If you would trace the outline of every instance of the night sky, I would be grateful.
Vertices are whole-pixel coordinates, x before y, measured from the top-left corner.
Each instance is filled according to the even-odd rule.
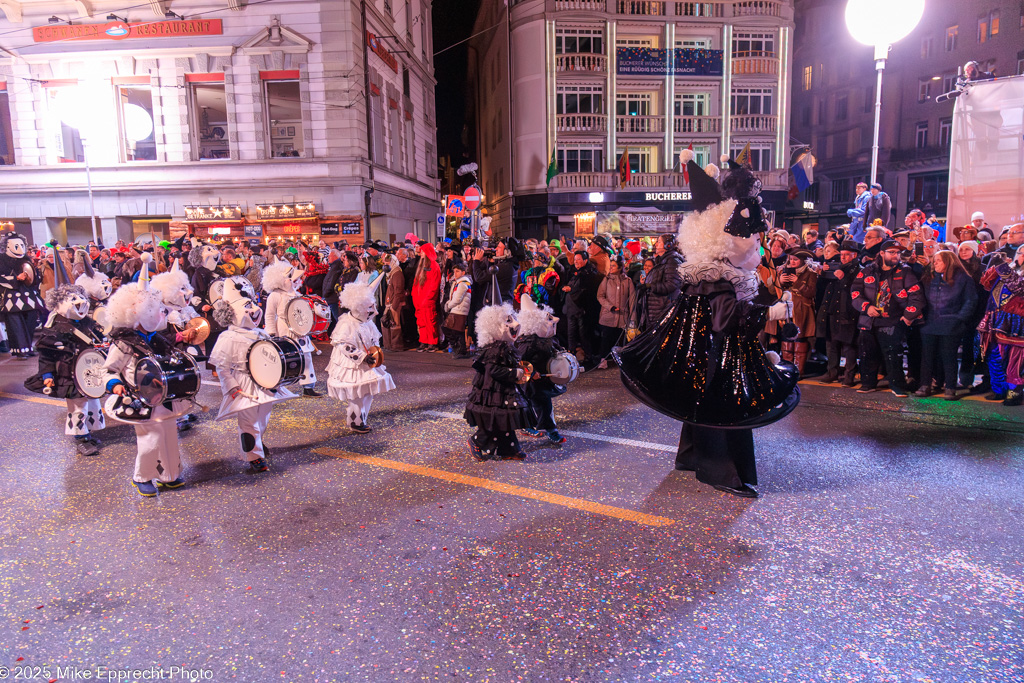
[[[437,137],[439,158],[451,154],[453,164],[457,166],[468,159],[471,151],[464,148],[461,139],[462,130],[466,122],[466,104],[469,93],[466,81],[467,73],[468,41],[437,56],[435,60]],[[433,11],[434,50],[437,52],[471,35],[480,0],[434,0]]]

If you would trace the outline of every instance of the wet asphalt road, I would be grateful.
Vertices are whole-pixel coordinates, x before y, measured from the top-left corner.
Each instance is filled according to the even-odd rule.
[[[756,432],[761,499],[752,502],[718,493],[671,468],[679,425],[638,404],[622,388],[615,370],[588,372],[555,402],[559,422],[573,435],[560,450],[526,438],[527,461],[476,463],[466,453],[467,425],[457,417],[470,383],[469,363],[447,355],[404,353],[386,359],[398,387],[373,404],[370,435],[353,435],[345,428],[341,407],[330,399],[296,399],[275,409],[267,439],[273,450],[271,472],[250,475],[237,455],[235,426],[204,415],[196,428],[181,436],[188,487],[142,500],[130,485],[135,434],[123,426],[105,429],[101,456],[83,459],[62,432],[63,409],[21,388],[32,363],[0,360],[0,666],[136,668],[184,666],[213,681],[517,681],[1024,681],[1023,411],[971,400],[953,404],[807,385],[803,403],[788,419]],[[206,384],[199,399],[215,407],[220,388]]]

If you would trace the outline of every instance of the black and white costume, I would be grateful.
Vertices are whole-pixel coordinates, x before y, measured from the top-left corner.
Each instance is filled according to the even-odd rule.
[[[258,385],[249,374],[247,366],[247,355],[253,344],[270,336],[257,327],[263,313],[257,303],[231,280],[224,284],[223,297],[214,304],[213,314],[217,323],[224,328],[210,355],[210,362],[217,368],[223,394],[217,421],[235,417],[238,426],[240,454],[254,472],[266,471],[269,467],[266,461],[267,451],[263,440],[274,404],[297,397],[283,385],[271,390]]]
[[[105,333],[111,331],[106,319],[106,304],[112,292],[112,283],[106,274],[93,268],[92,261],[85,251],[78,250],[75,255],[76,263],[81,263],[83,271],[75,280],[75,285],[82,287],[88,295],[90,302],[90,315],[93,319]]]
[[[515,342],[515,347],[522,360],[531,364],[537,374],[543,373],[552,359],[563,350],[555,338],[559,318],[555,317],[551,308],[545,305],[536,305],[529,294],[523,294],[518,319],[521,326],[520,333]],[[552,399],[566,392],[567,386],[556,383],[546,376],[539,376],[525,386],[525,394],[530,406],[528,413],[531,424],[527,431],[537,437],[543,431],[552,443],[561,444],[566,440],[559,434],[554,415]]]
[[[44,309],[35,272],[27,255],[28,241],[19,233],[10,233],[0,240],[0,321],[6,325],[11,351],[14,356],[24,358],[34,355],[32,349],[33,335],[38,322],[38,316]]]

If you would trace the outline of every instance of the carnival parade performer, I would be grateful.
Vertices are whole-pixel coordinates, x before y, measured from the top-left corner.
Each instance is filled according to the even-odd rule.
[[[718,183],[719,168],[711,163],[704,170],[694,162],[692,151],[684,150],[680,158],[688,169],[695,211],[683,220],[677,242],[686,260],[679,268],[683,285],[679,299],[659,323],[613,354],[620,366],[624,385],[643,402],[662,413],[683,421],[675,469],[695,470],[697,480],[740,497],[756,497],[757,474],[754,453],[753,428],[774,422],[789,413],[799,401],[798,371],[791,363],[780,363],[777,354],[767,354],[756,338],[768,320],[792,317],[792,304],[760,293],[756,269],[762,258],[758,234],[768,229],[759,195],[760,183],[749,168],[730,163],[731,171],[721,187]]]
[[[25,237],[18,233],[9,233],[0,240],[0,322],[5,322],[9,337],[11,352],[14,357],[24,359],[35,355],[32,349],[32,342],[40,311],[44,311],[44,303],[39,294],[39,284],[27,252],[28,243]]]
[[[105,422],[100,399],[84,395],[75,381],[75,362],[81,352],[103,342],[104,336],[99,326],[89,315],[90,297],[84,288],[69,283],[69,277],[62,259],[54,259],[56,287],[47,292],[46,305],[51,312],[36,346],[39,354],[38,373],[25,381],[25,387],[34,392],[65,399],[67,408],[65,434],[74,437],[77,452],[85,457],[99,454],[100,441],[93,435],[95,431],[104,429]]]
[[[256,342],[270,338],[258,325],[262,318],[262,311],[256,301],[230,279],[224,285],[223,297],[214,304],[213,313],[216,322],[224,329],[212,351],[210,361],[218,370],[221,384],[222,398],[217,421],[235,417],[238,425],[240,453],[253,472],[262,472],[270,469],[267,462],[268,450],[263,440],[274,404],[297,397],[284,386],[268,389],[258,385],[248,373],[246,362],[249,351]]]
[[[528,404],[520,385],[529,380],[532,373],[523,365],[514,344],[520,332],[520,326],[511,303],[503,303],[495,274],[496,269],[492,266],[491,304],[483,307],[477,314],[475,324],[479,352],[473,364],[475,374],[464,414],[467,423],[476,429],[467,442],[474,458],[480,461],[491,459],[523,459],[527,456],[520,447],[516,430],[529,427],[526,410]]]
[[[982,286],[989,292],[985,315],[980,325],[982,354],[988,358],[987,362],[992,392],[995,398],[1002,398],[1005,405],[1020,405],[1024,400],[1024,244],[1017,249],[1012,262],[1003,262],[988,269],[981,279]]]
[[[367,433],[372,430],[367,424],[367,417],[375,395],[395,388],[394,381],[382,363],[383,355],[380,348],[381,334],[373,323],[373,319],[377,312],[375,293],[384,278],[379,276],[373,283],[368,284],[357,282],[347,284],[338,296],[341,313],[331,337],[333,348],[328,368],[328,392],[331,397],[348,403],[348,426],[357,433]]]
[[[567,441],[558,431],[553,409],[552,399],[566,392],[567,386],[555,382],[549,377],[541,376],[539,371],[545,369],[557,354],[564,351],[555,338],[559,318],[555,317],[551,308],[544,305],[537,305],[529,294],[523,294],[519,313],[520,333],[514,345],[522,360],[531,364],[534,369],[534,379],[526,385],[525,395],[530,405],[529,415],[531,424],[525,431],[534,436],[545,434],[550,442],[560,445]]]
[[[304,360],[304,368],[302,377],[299,382],[304,396],[317,397],[322,395],[315,391],[316,376],[312,359],[315,348],[309,336],[296,334],[290,327],[287,312],[289,302],[301,296],[299,292],[304,274],[303,270],[285,261],[277,261],[264,269],[262,280],[264,291],[268,293],[264,329],[270,336],[285,337],[293,340],[300,346]]]
[[[75,254],[75,262],[81,264],[82,272],[75,280],[74,284],[83,288],[88,295],[90,303],[90,316],[104,332],[110,331],[106,321],[106,304],[113,290],[112,284],[108,276],[104,273],[95,269],[92,264],[92,260],[84,250],[78,250]]]
[[[153,479],[161,489],[176,489],[183,486],[176,418],[185,413],[191,403],[187,400],[171,400],[152,406],[146,405],[136,394],[136,369],[141,360],[148,357],[165,358],[175,353],[175,342],[190,342],[193,330],[167,334],[167,309],[159,292],[149,288],[148,268],[143,268],[138,282],[121,286],[110,298],[108,308],[109,321],[113,326],[107,359],[103,367],[107,374],[106,388],[112,395],[105,404],[106,415],[116,421],[135,426],[137,442],[137,456],[132,483],[143,497],[153,497],[157,492]]]

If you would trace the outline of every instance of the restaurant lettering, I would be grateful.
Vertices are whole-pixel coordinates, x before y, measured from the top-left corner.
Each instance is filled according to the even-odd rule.
[[[200,20],[182,20],[129,23],[114,21],[102,24],[64,24],[33,27],[33,39],[36,43],[76,40],[118,40],[136,38],[164,38],[190,36],[219,35],[223,34],[222,19],[202,19]]]

